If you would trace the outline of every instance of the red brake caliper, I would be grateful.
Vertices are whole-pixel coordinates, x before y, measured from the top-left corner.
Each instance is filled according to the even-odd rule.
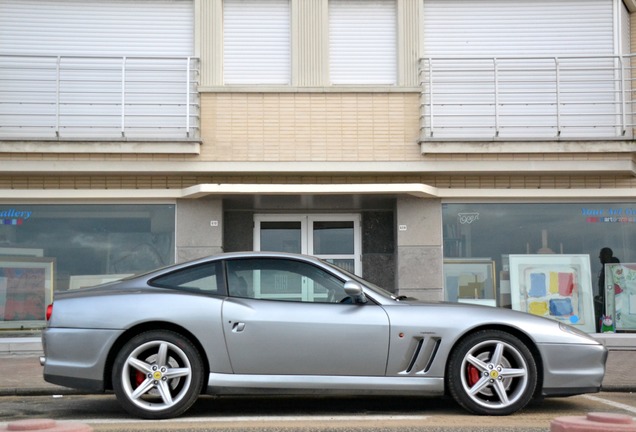
[[[468,384],[472,387],[473,386],[478,382],[480,378],[480,374],[478,369],[473,365],[469,364],[467,367]]]
[[[135,378],[135,388],[142,384],[143,383],[146,377],[144,373],[140,371],[136,371]]]

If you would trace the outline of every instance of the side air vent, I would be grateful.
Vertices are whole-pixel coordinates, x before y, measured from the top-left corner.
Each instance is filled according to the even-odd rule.
[[[434,338],[434,344],[431,351],[427,362],[425,367],[422,371],[421,373],[426,373],[429,371],[441,343],[441,339],[437,338]]]
[[[412,357],[405,372],[410,373],[415,365],[420,354],[424,341],[424,339],[420,339],[417,344]]]
[[[408,375],[413,374],[426,374],[432,366],[441,343],[441,338],[437,337],[425,337],[421,338],[414,338],[412,349],[412,354],[407,367],[399,374],[404,374]]]

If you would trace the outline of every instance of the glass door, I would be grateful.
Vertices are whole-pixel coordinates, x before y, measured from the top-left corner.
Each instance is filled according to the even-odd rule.
[[[360,215],[356,214],[316,215],[255,215],[254,250],[300,253],[316,256],[358,275],[362,275],[362,268],[360,259],[361,251],[360,228]]]

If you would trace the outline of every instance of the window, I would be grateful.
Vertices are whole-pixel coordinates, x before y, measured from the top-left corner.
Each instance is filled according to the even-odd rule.
[[[36,328],[45,324],[44,315],[46,305],[50,302],[52,292],[91,286],[116,280],[132,275],[174,263],[175,242],[175,204],[62,204],[58,205],[17,203],[0,205],[0,329],[15,328]]]
[[[290,83],[291,77],[290,5],[288,0],[225,0],[223,4],[224,46],[224,84],[271,84],[286,85]]]
[[[396,84],[397,55],[396,4],[394,0],[329,0],[329,17],[330,79],[332,84],[383,84],[392,85]]]
[[[223,287],[222,278],[222,274],[219,263],[215,262],[190,267],[176,271],[167,275],[162,276],[151,281],[151,285],[159,287],[209,293],[212,294],[220,294],[220,287]]]
[[[56,291],[78,288],[84,285],[86,279],[92,285],[110,280],[147,271],[174,263],[175,239],[175,204],[152,204],[146,205],[128,204],[98,205],[88,204],[66,205],[24,204],[0,205],[0,256],[23,257],[27,261],[31,256],[55,259],[54,287]]]
[[[627,202],[603,203],[582,203],[483,203],[443,204],[445,273],[455,278],[445,280],[447,298],[450,285],[460,285],[457,273],[453,273],[448,264],[469,263],[475,268],[487,263],[494,263],[494,273],[490,273],[495,279],[497,297],[497,306],[510,306],[509,254],[541,255],[550,254],[556,258],[560,255],[577,254],[590,255],[592,289],[597,290],[598,276],[602,268],[598,257],[601,248],[610,247],[623,264],[636,261],[636,250],[633,246],[636,242],[636,204]],[[471,277],[481,277],[481,281],[492,283],[471,270]]]
[[[246,259],[227,261],[228,281],[228,289],[231,296],[259,299],[286,301],[295,301],[315,303],[345,303],[348,297],[344,290],[344,281],[341,280],[319,268],[304,262],[285,259]]]

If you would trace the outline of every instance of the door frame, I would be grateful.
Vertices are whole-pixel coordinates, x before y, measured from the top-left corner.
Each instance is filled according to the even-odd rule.
[[[312,255],[325,260],[334,259],[354,259],[354,271],[356,275],[362,276],[362,264],[361,259],[362,251],[361,228],[361,215],[357,213],[327,214],[320,213],[304,214],[273,214],[259,213],[254,215],[253,246],[255,251],[261,251],[260,228],[260,222],[300,222],[301,226],[301,254]],[[318,221],[334,221],[353,222],[353,231],[354,250],[353,254],[323,255],[313,254],[313,223]]]

